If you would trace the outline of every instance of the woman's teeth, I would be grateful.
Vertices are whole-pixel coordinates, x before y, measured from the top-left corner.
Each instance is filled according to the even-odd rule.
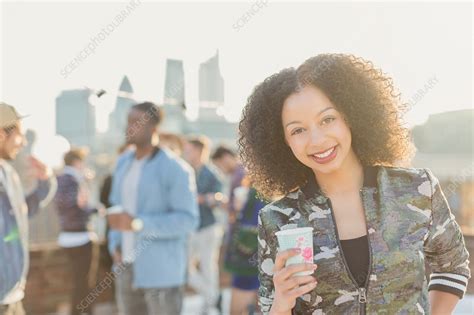
[[[335,147],[334,147],[330,149],[321,154],[314,154],[315,157],[320,158],[324,158],[328,156],[334,151]]]

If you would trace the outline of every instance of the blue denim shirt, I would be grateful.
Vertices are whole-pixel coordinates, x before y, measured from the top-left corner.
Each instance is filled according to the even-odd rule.
[[[207,165],[203,165],[197,172],[196,177],[198,194],[204,194],[222,192],[222,185],[216,175],[211,171]],[[212,225],[216,222],[212,207],[205,203],[202,203],[199,205],[200,219],[199,229]]]
[[[0,304],[4,301],[6,297],[19,288],[21,283],[26,279],[25,269],[24,267],[28,248],[24,249],[22,242],[22,237],[21,233],[27,233],[27,231],[21,232],[16,219],[15,212],[10,201],[7,192],[4,182],[0,181],[0,275]],[[51,185],[50,181],[39,181],[37,188],[30,195],[26,197],[26,203],[28,210],[28,217],[32,216],[39,210],[41,201],[45,199],[50,191]],[[4,169],[0,165],[0,177],[6,178],[7,175]]]
[[[139,288],[166,288],[184,285],[187,267],[187,240],[189,233],[197,228],[199,218],[195,178],[193,169],[189,165],[166,148],[160,148],[160,150],[151,156],[143,166],[138,186],[137,211],[136,217],[141,219],[144,224],[143,229],[135,234],[135,244],[133,270],[134,275],[133,286]],[[109,199],[112,205],[120,205],[122,200],[121,189],[124,177],[135,156],[134,151],[128,151],[120,156],[113,176],[111,193]],[[121,247],[121,231],[109,230],[109,251],[112,253]]]

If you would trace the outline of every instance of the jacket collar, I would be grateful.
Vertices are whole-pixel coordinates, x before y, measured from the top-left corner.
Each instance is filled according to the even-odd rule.
[[[323,194],[319,185],[316,180],[314,175],[309,177],[307,183],[301,187],[301,190],[306,197],[307,198],[311,198],[318,195],[322,196],[325,200],[324,194]],[[363,187],[370,187],[377,188],[377,177],[379,169],[379,166],[364,166],[363,168],[364,174],[364,178]]]
[[[158,146],[154,146],[151,153],[146,157],[147,162],[153,160],[158,154],[161,150],[162,149]],[[135,159],[135,151],[133,148],[126,152],[128,152],[128,156],[127,157],[130,162]]]

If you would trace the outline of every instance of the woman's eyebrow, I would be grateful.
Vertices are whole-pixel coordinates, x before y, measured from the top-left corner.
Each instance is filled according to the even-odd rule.
[[[320,111],[317,115],[318,116],[322,114],[324,112],[331,109],[334,109],[334,107],[330,107],[332,106],[328,107]],[[292,124],[301,123],[301,121],[293,121],[289,122],[288,124],[286,124],[285,128],[286,128],[290,125]]]
[[[324,112],[330,109],[334,109],[334,107],[330,107],[332,106],[328,107],[322,110],[318,113],[318,116],[322,114]]]
[[[289,125],[294,124],[301,123],[301,121],[291,121],[293,122],[288,122],[290,123],[286,124],[285,128],[287,128]]]

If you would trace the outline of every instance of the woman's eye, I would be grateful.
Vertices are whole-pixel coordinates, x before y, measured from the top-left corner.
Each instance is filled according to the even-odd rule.
[[[327,124],[333,121],[334,120],[336,119],[333,117],[327,117],[329,118],[325,118],[322,122],[323,124]]]
[[[291,135],[293,135],[301,133],[303,130],[303,128],[296,128],[298,129],[294,129],[291,133]]]

